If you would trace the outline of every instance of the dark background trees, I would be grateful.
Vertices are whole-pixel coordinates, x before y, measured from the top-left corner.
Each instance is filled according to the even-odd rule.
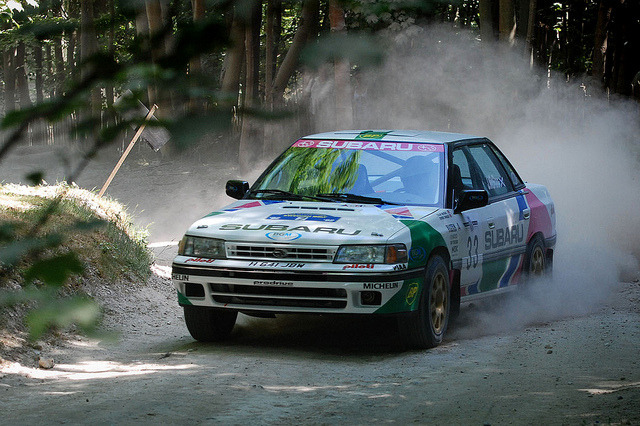
[[[3,115],[61,98],[84,80],[90,87],[63,108],[64,112],[44,124],[31,123],[26,134],[31,142],[83,144],[87,137],[81,130],[91,127],[93,134],[123,121],[121,111],[113,107],[114,101],[128,92],[148,106],[159,104],[158,116],[168,122],[188,118],[191,128],[202,128],[191,139],[203,137],[212,144],[223,144],[231,159],[238,151],[254,153],[245,166],[269,148],[274,129],[259,120],[265,112],[302,111],[310,103],[302,89],[314,70],[333,81],[334,127],[353,127],[353,100],[363,56],[358,50],[375,50],[376,45],[352,36],[400,33],[414,26],[438,23],[475,32],[482,43],[496,43],[521,52],[525,62],[564,75],[567,82],[584,81],[592,95],[640,96],[640,2],[625,0],[427,0],[415,3],[363,0],[255,0],[208,3],[202,0],[188,2],[149,0],[142,4],[114,0],[24,0],[21,7],[3,6],[0,38]],[[217,129],[205,126],[202,116],[216,114]],[[298,122],[301,133],[313,129],[302,115]],[[211,135],[232,129],[223,142]]]

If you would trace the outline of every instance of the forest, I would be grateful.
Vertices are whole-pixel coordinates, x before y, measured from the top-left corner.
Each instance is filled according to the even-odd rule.
[[[231,161],[250,147],[255,156],[239,156],[245,166],[271,148],[277,131],[271,119],[291,117],[298,135],[315,131],[310,85],[319,79],[328,82],[323,104],[330,100],[332,113],[329,122],[336,128],[360,128],[377,125],[358,111],[358,100],[362,95],[360,80],[364,69],[373,69],[384,61],[386,52],[414,44],[421,28],[440,25],[471,36],[467,39],[481,50],[482,45],[497,45],[522,57],[522,63],[537,71],[540,86],[552,79],[580,85],[591,95],[640,99],[640,2],[628,0],[307,0],[167,1],[67,0],[4,0],[0,3],[2,64],[2,130],[4,138],[0,156],[18,143],[83,146],[89,157],[104,145],[124,138],[145,117],[144,107],[158,106],[156,125],[166,127],[172,135],[171,149],[179,150],[197,141],[221,149]]]

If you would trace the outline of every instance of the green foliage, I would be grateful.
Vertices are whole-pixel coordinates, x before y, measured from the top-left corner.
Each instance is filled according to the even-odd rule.
[[[133,226],[129,217],[119,204],[86,191],[65,185],[34,187],[7,185],[0,187],[0,279],[0,305],[28,304],[32,309],[25,319],[32,339],[38,337],[49,328],[64,328],[74,324],[84,331],[90,331],[99,317],[99,308],[95,302],[82,296],[65,296],[79,279],[90,269],[92,274],[114,280],[121,276],[135,275],[141,279],[148,278],[151,255],[146,245],[146,231]],[[10,279],[21,283],[21,290],[7,291],[5,282]]]
[[[24,274],[24,279],[27,284],[33,283],[36,279],[46,283],[53,287],[60,287],[73,275],[83,273],[84,267],[74,252],[70,252],[65,254],[55,256],[38,261],[28,268]]]

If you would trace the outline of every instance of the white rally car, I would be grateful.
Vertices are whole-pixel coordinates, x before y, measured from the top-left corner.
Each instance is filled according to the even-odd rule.
[[[184,235],[172,267],[172,276],[190,334],[199,341],[213,341],[229,336],[239,312],[264,317],[285,313],[393,315],[398,319],[398,330],[408,347],[429,348],[441,343],[450,319],[458,314],[460,303],[514,289],[526,277],[550,270],[556,238],[554,205],[545,186],[524,183],[504,155],[487,138],[451,133],[394,130],[390,131],[344,131],[311,135],[298,140],[269,166],[252,187],[245,181],[228,181],[225,192],[239,200],[195,222]]]

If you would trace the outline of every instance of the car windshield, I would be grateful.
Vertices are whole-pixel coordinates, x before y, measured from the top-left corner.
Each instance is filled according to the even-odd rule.
[[[397,142],[325,140],[299,140],[288,149],[267,169],[253,186],[250,193],[251,198],[342,201],[347,202],[381,204],[403,204],[433,206],[441,206],[443,201],[444,175],[444,146],[436,144]]]

